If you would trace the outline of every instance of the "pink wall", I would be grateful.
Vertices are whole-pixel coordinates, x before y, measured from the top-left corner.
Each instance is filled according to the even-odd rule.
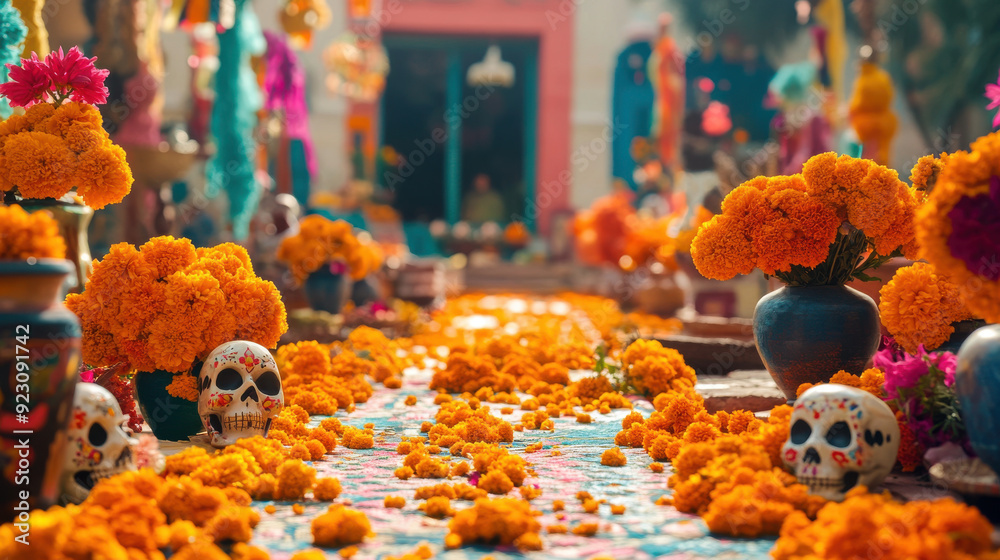
[[[535,37],[539,38],[538,81],[536,192],[535,208],[528,208],[527,212],[536,212],[539,231],[544,235],[548,233],[552,211],[569,208],[571,182],[570,163],[570,122],[572,75],[573,19],[576,3],[572,0],[383,0],[380,12],[373,15],[384,32],[444,35],[466,35],[502,37]]]

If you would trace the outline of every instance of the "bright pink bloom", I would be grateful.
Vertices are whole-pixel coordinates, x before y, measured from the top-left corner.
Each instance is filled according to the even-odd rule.
[[[991,83],[986,85],[986,92],[985,96],[992,102],[987,106],[987,110],[994,109],[1000,109],[1000,77],[998,77],[997,83]],[[993,120],[993,127],[995,128],[1000,127],[1000,111],[998,111]]]
[[[53,88],[63,94],[70,92],[70,100],[90,104],[101,104],[106,102],[109,91],[103,84],[109,74],[109,70],[96,68],[94,62],[98,59],[85,57],[75,45],[65,55],[61,47],[56,51],[50,53],[45,59],[45,65]]]
[[[33,53],[30,59],[22,59],[20,65],[7,64],[8,72],[8,81],[0,85],[0,95],[7,97],[11,106],[29,107],[37,103],[47,101],[46,96],[51,88],[51,82],[44,63],[37,58],[37,54]]]

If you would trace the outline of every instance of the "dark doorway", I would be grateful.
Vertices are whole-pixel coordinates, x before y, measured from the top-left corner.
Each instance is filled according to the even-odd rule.
[[[405,162],[399,169],[385,169],[378,182],[394,192],[394,204],[406,221],[461,220],[462,200],[479,174],[488,174],[493,188],[503,201],[504,223],[514,214],[523,215],[526,200],[533,196],[535,114],[532,106],[537,81],[536,70],[537,42],[533,40],[493,40],[474,38],[387,35],[383,40],[390,60],[390,72],[383,97],[381,144],[395,148]],[[499,45],[503,59],[514,66],[515,81],[512,87],[474,87],[467,84],[466,75],[470,66],[481,61],[490,45]],[[457,142],[446,137],[457,131]]]

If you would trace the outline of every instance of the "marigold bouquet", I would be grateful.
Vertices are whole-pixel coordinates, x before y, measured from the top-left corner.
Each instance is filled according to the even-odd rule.
[[[698,270],[709,279],[726,280],[757,268],[791,286],[840,285],[854,279],[871,280],[865,271],[876,267],[893,257],[915,254],[913,218],[918,205],[915,191],[900,180],[895,171],[868,160],[836,155],[830,152],[812,157],[803,167],[802,173],[790,176],[758,177],[744,183],[729,194],[722,203],[722,213],[702,225],[692,244],[691,252]]]
[[[189,240],[165,236],[152,239],[138,249],[127,243],[115,244],[104,259],[94,264],[94,271],[81,294],[67,296],[66,306],[79,316],[83,330],[83,360],[94,367],[126,362],[139,371],[163,370],[178,373],[189,371],[193,365],[222,343],[233,340],[248,340],[273,348],[287,328],[285,309],[275,285],[256,276],[245,248],[229,243],[210,248],[195,249]]]
[[[83,56],[74,46],[65,55],[61,48],[40,61],[35,54],[29,59],[22,59],[21,66],[8,65],[10,81],[0,85],[0,92],[12,106],[26,107],[24,115],[14,115],[0,123],[0,191],[6,191],[6,199],[31,198],[60,198],[74,188],[86,204],[96,209],[118,202],[130,191],[133,178],[123,150],[112,143],[102,124],[102,118],[94,103],[105,103],[108,93],[103,84],[109,72],[95,68],[94,61]]]
[[[65,259],[66,245],[59,233],[58,223],[46,212],[40,211],[30,214],[17,205],[0,206],[0,260],[25,260],[29,258],[48,258]]]
[[[383,255],[378,245],[367,236],[358,237],[353,234],[351,225],[342,220],[332,221],[319,215],[313,214],[301,220],[299,233],[283,240],[278,249],[277,258],[288,264],[296,282],[301,285],[310,274],[320,269],[320,267],[334,261],[342,261],[347,265],[351,278],[358,281],[382,266]]]
[[[1000,132],[994,132],[975,141],[970,152],[960,151],[941,159],[942,167],[926,203],[918,211],[916,225],[916,235],[920,245],[920,257],[933,264],[940,273],[948,275],[958,287],[958,292],[970,312],[990,322],[1000,322]]]

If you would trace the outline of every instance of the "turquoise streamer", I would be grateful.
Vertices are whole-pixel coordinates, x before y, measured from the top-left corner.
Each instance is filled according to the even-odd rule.
[[[0,0],[0,83],[6,83],[8,76],[8,70],[5,64],[15,64],[19,62],[27,29],[22,20],[19,11],[12,4],[10,0]],[[0,96],[0,117],[5,119],[11,115],[12,111],[6,98]]]
[[[216,145],[216,153],[208,163],[206,193],[210,197],[217,196],[223,189],[228,194],[229,214],[234,237],[238,240],[245,239],[249,233],[249,224],[259,204],[261,188],[255,176],[256,167],[255,156],[257,145],[253,135],[257,119],[256,112],[261,108],[263,99],[255,74],[250,64],[250,57],[265,52],[266,44],[259,22],[248,0],[236,0],[235,26],[219,35],[219,68],[215,77],[215,99],[210,126]]]

